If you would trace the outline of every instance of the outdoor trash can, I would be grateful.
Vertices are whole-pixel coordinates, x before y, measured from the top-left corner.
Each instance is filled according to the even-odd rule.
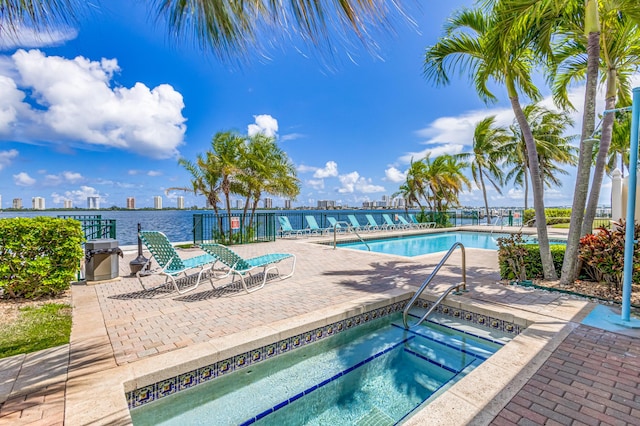
[[[118,241],[114,239],[95,239],[93,240],[88,240],[85,245],[85,276],[87,281],[97,281],[113,279],[119,277],[119,263],[118,256],[123,257],[122,251],[118,246]]]

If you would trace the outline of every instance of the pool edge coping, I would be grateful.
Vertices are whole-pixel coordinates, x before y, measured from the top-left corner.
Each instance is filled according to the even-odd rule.
[[[255,346],[256,342],[266,339],[266,335],[285,332],[293,335],[295,330],[313,330],[312,324],[326,323],[336,316],[345,317],[403,300],[410,296],[414,290],[407,288],[395,289],[277,322],[269,326],[264,326],[165,353],[128,364],[116,365],[102,317],[84,324],[79,319],[96,318],[95,307],[99,306],[95,290],[90,287],[77,287],[74,291],[84,303],[77,304],[74,299],[74,309],[79,311],[74,317],[71,347],[69,376],[65,408],[65,424],[132,424],[125,392],[136,388],[138,384],[152,380],[159,374],[161,379],[172,371],[184,371],[187,365],[199,364],[203,360],[222,359],[221,354],[232,350],[236,353],[241,353],[240,347]],[[475,313],[483,309],[526,322],[529,327],[486,362],[490,361],[504,349],[521,336],[538,340],[534,332],[547,333],[543,323],[551,318],[560,326],[553,334],[543,339],[535,353],[529,353],[529,360],[541,365],[572,329],[571,324],[579,314],[587,308],[588,302],[579,303],[568,310],[569,319],[561,319],[519,309],[506,305],[491,303],[469,298],[453,296],[447,299],[447,305],[470,306]],[[470,421],[479,416],[478,420],[489,415],[508,403],[505,395],[514,394],[524,383],[521,378],[532,375],[538,368],[529,373],[523,370],[531,369],[526,362],[510,375],[510,380],[489,398],[480,399],[470,398],[462,392],[447,392],[451,400],[461,401]],[[86,350],[88,346],[96,348],[103,353],[104,362],[93,365],[82,363],[73,363],[75,352]],[[406,420],[407,424],[439,409],[441,413],[447,413],[443,420],[452,415],[450,411],[451,404],[444,404],[439,397],[428,406],[415,413]],[[479,378],[478,368],[451,388],[462,387],[461,383],[468,383],[469,376]],[[462,415],[459,409],[453,409],[457,425]],[[493,398],[504,393],[502,405]],[[91,394],[100,395],[100,399],[86,398]],[[428,300],[435,296],[424,294]],[[500,360],[494,360],[489,365],[495,364]]]

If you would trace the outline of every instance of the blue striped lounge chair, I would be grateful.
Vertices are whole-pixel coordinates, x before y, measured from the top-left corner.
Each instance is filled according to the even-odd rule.
[[[338,223],[334,217],[328,216],[327,217],[327,221],[329,222],[331,230],[335,230],[337,232],[345,232],[346,228],[342,226]]]
[[[419,222],[417,219],[415,214],[409,212],[408,216],[412,223],[413,223],[417,225],[421,228],[435,228],[436,226],[436,222]]]
[[[398,225],[395,224],[389,215],[390,214],[385,213],[381,215],[383,216],[382,217],[386,226],[386,229],[391,230],[393,230],[398,228]]]
[[[369,225],[369,229],[373,231],[377,231],[385,228],[384,227],[384,226],[381,227],[376,221],[373,216],[374,215],[368,214],[365,215]]]
[[[400,223],[399,225],[402,227],[404,227],[406,229],[415,229],[419,228],[419,225],[412,223],[408,221],[401,215],[397,215],[398,219]]]
[[[333,229],[331,227],[325,228],[321,228],[318,224],[316,219],[315,216],[311,215],[307,215],[306,214],[305,219],[308,225],[308,229],[311,235],[321,235],[329,232]]]
[[[351,228],[356,230],[357,231],[368,231],[369,229],[369,225],[360,225],[355,215],[354,214],[350,214],[347,216],[351,225]]]
[[[227,268],[227,272],[222,276],[215,277],[220,278],[231,275],[232,279],[231,285],[235,282],[236,277],[239,277],[243,288],[248,294],[264,287],[270,272],[275,270],[280,279],[285,279],[292,276],[295,270],[296,260],[295,255],[286,253],[273,253],[245,259],[229,248],[223,245],[214,243],[204,243],[199,246],[207,253],[215,258]],[[245,279],[248,274],[250,277],[253,271],[262,267],[263,280],[259,285],[249,288]],[[286,259],[292,259],[292,265],[290,273],[284,276],[280,274],[277,264]]]
[[[300,229],[294,229],[291,224],[287,216],[277,216],[280,224],[280,228],[279,232],[281,237],[302,236],[308,233],[308,231]]]
[[[141,240],[145,245],[151,254],[151,258],[147,262],[136,274],[141,286],[146,289],[142,281],[142,276],[155,275],[160,275],[165,277],[165,285],[169,280],[177,292],[180,294],[196,289],[200,283],[201,279],[207,276],[213,287],[213,274],[211,270],[216,260],[216,258],[208,254],[201,255],[190,258],[182,259],[179,255],[174,247],[164,233],[157,231],[140,231],[139,235]],[[182,274],[189,276],[188,271],[200,269],[197,274],[195,285],[181,289],[176,281]],[[152,258],[156,261],[160,268],[153,269],[149,268]]]

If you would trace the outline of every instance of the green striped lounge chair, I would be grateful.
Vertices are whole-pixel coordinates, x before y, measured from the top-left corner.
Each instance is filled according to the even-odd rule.
[[[142,276],[155,275],[160,275],[165,277],[165,284],[170,281],[177,292],[181,294],[191,291],[197,288],[204,277],[208,277],[213,287],[213,276],[211,270],[216,260],[214,256],[206,254],[184,259],[180,257],[176,250],[164,233],[157,231],[140,231],[139,235],[141,240],[145,245],[151,254],[151,258],[147,262],[136,274],[141,286],[146,289],[142,281]],[[183,273],[186,277],[190,276],[189,271],[198,270],[195,285],[181,289],[176,281]],[[150,269],[150,263],[152,259],[157,262],[158,268],[154,269]]]
[[[286,253],[274,253],[245,259],[229,248],[223,245],[215,243],[204,243],[199,246],[208,254],[214,257],[228,269],[225,275],[215,277],[222,278],[231,275],[232,279],[231,286],[235,283],[236,277],[239,277],[244,290],[248,293],[258,290],[264,287],[270,271],[275,271],[280,279],[285,279],[292,276],[295,270],[296,260],[295,255]],[[262,267],[263,280],[259,285],[249,288],[245,280],[246,275],[251,276],[254,271]],[[292,259],[292,264],[290,273],[284,276],[280,275],[277,264],[286,259]]]

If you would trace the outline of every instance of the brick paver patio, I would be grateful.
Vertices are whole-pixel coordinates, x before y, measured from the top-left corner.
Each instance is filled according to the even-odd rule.
[[[391,289],[415,288],[425,279],[442,255],[428,255],[412,259],[348,250],[334,250],[330,247],[313,244],[314,239],[298,239],[235,247],[238,252],[246,257],[270,252],[292,252],[299,257],[295,276],[285,281],[272,280],[261,290],[251,294],[230,292],[223,289],[213,289],[207,281],[192,292],[182,295],[161,290],[145,290],[129,273],[128,262],[138,254],[130,252],[120,262],[122,280],[94,286],[73,286],[74,327],[105,328],[105,336],[96,335],[81,343],[72,337],[69,357],[44,358],[43,363],[64,371],[51,378],[43,371],[29,370],[25,360],[0,360],[0,424],[63,424],[65,408],[65,388],[69,379],[88,373],[124,366],[214,339],[317,311]],[[493,424],[640,424],[640,357],[637,338],[580,325],[576,327],[494,419]],[[560,294],[498,284],[497,254],[483,250],[467,250],[468,299],[490,302],[554,318],[565,317],[566,301],[572,298]],[[436,291],[460,280],[459,259],[454,255],[437,280]],[[146,278],[147,287],[160,283],[153,278]],[[77,314],[77,306],[85,306],[83,315]],[[38,355],[33,355],[32,363],[38,364]]]

